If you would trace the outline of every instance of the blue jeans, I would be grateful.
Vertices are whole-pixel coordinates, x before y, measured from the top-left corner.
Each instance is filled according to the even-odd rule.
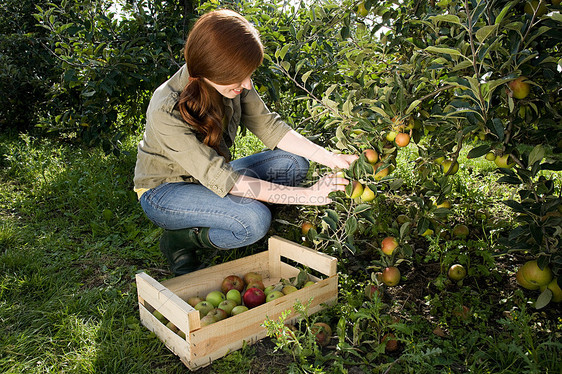
[[[196,227],[209,227],[209,240],[218,247],[228,249],[241,247],[252,244],[266,235],[271,223],[271,213],[268,207],[261,202],[250,198],[234,196],[229,194],[222,198],[200,184],[181,182],[163,184],[147,191],[141,196],[140,203],[146,215],[154,224],[165,229],[172,230]],[[305,158],[277,149],[270,151],[266,151],[235,160],[230,163],[234,170],[242,174],[279,184],[293,186],[300,184],[307,175],[309,164]]]

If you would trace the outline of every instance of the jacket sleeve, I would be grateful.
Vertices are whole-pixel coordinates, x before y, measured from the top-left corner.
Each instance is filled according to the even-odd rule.
[[[191,176],[218,195],[224,197],[233,187],[240,175],[234,171],[224,158],[213,149],[197,139],[195,132],[182,119],[177,111],[171,112],[164,110],[156,110],[151,113],[146,122],[152,124],[155,136],[162,150],[170,160],[177,165],[170,165],[170,168],[179,167],[183,169],[185,173]]]
[[[270,149],[274,149],[287,132],[291,131],[291,127],[284,122],[277,113],[272,112],[271,113],[257,93],[255,89],[245,91],[240,98],[242,112],[241,123],[253,133]]]

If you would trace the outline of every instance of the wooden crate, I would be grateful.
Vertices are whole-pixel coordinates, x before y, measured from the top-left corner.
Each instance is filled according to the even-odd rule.
[[[266,329],[261,325],[267,318],[278,319],[285,310],[291,311],[287,321],[294,322],[298,317],[293,308],[297,300],[306,305],[312,300],[308,309],[309,315],[337,302],[338,283],[337,268],[338,259],[275,236],[269,239],[267,251],[166,280],[161,283],[142,272],[136,275],[136,279],[141,323],[155,333],[166,345],[189,369],[194,370],[208,365],[214,360],[242,347],[244,343],[252,344],[266,336]],[[191,297],[199,295],[204,297],[208,292],[219,289],[223,279],[232,273],[241,276],[250,271],[258,272],[263,276],[265,286],[277,283],[282,279],[288,279],[299,274],[299,269],[289,264],[291,262],[316,270],[319,277],[310,275],[315,284],[226,319],[201,328],[199,312],[184,301]],[[152,314],[155,309],[186,334],[184,339],[169,329]]]

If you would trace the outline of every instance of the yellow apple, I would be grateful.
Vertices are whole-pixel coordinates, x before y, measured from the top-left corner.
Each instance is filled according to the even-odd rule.
[[[365,202],[369,202],[375,199],[375,193],[367,186],[365,186],[362,193],[360,197],[361,200]]]
[[[394,266],[391,266],[384,269],[381,276],[383,283],[390,287],[398,285],[401,276],[400,272],[398,268]]]
[[[527,262],[520,268],[521,274],[524,280],[529,283],[535,286],[542,286],[547,285],[552,281],[553,275],[551,270],[547,265],[541,270],[536,260],[532,260]]]
[[[394,141],[396,137],[399,134],[395,131],[389,131],[386,135],[386,139],[389,141]]]
[[[459,165],[457,161],[447,160],[446,160],[441,163],[442,170],[444,174],[450,173],[449,174],[449,175],[453,175],[457,173],[459,169]]]
[[[364,188],[362,184],[360,182],[356,181],[352,181],[352,190],[351,195],[347,196],[350,197],[352,199],[354,199],[361,196],[363,192]]]
[[[485,159],[489,161],[495,161],[496,157],[496,156],[493,152],[489,152],[485,155]]]
[[[400,133],[396,135],[395,140],[396,145],[397,145],[400,147],[404,147],[408,145],[410,141],[410,137],[408,134],[404,133]]]
[[[373,149],[367,149],[363,151],[365,157],[369,163],[374,164],[378,162],[379,156],[377,151]]]
[[[381,167],[384,164],[380,162],[376,164],[373,166],[375,172],[374,177],[375,180],[380,180],[385,177],[389,174],[390,170],[389,166],[377,172],[377,169]]]
[[[494,161],[496,165],[500,168],[512,168],[515,164],[515,162],[508,162],[512,160],[509,159],[510,155],[508,154],[504,154],[506,155],[499,156],[498,155]]]
[[[508,85],[511,91],[514,98],[519,99],[523,99],[527,97],[530,92],[531,85],[528,83],[524,81],[528,78],[522,76],[508,83]]]

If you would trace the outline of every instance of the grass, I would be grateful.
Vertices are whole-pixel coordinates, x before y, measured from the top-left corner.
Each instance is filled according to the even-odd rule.
[[[99,149],[83,149],[25,135],[16,137],[3,134],[1,138],[0,181],[0,326],[0,373],[184,373],[187,369],[156,337],[139,323],[134,277],[141,269],[160,280],[170,276],[158,248],[158,241],[161,231],[145,218],[132,190],[132,180],[138,136],[132,136],[124,143],[122,156],[107,156]],[[304,361],[289,362],[291,356],[267,341],[236,352],[203,369],[201,373],[286,373],[289,367],[296,372],[338,373],[347,370],[430,373],[437,372],[515,373],[526,372],[560,372],[560,362],[552,360],[561,354],[562,317],[556,309],[550,308],[538,313],[531,307],[532,296],[513,285],[512,277],[517,259],[510,255],[497,255],[489,245],[495,245],[493,233],[487,232],[490,236],[467,244],[456,241],[430,243],[424,240],[415,244],[425,249],[410,269],[406,268],[404,285],[386,291],[382,300],[368,301],[361,291],[370,274],[365,269],[375,255],[367,250],[354,256],[342,255],[340,267],[340,304],[315,317],[332,324],[335,337],[327,350],[303,353]],[[459,203],[453,210],[458,220],[473,205],[487,207],[513,193],[495,184],[489,165],[464,159],[452,190]],[[472,262],[470,280],[461,285],[448,284],[439,265],[441,261],[469,258]],[[277,218],[296,223],[302,217],[322,214],[315,208],[290,208],[277,211]],[[410,147],[400,155],[397,174],[413,185],[409,161],[415,159],[415,148]],[[379,340],[383,331],[394,331],[401,343],[401,352],[387,355]],[[252,136],[247,136],[236,145],[235,157],[255,152],[263,146]],[[277,221],[271,232],[293,239],[298,238],[298,226]],[[217,263],[244,256],[264,243],[255,246],[221,253],[213,261]],[[510,223],[510,213],[505,209],[492,207],[494,228]],[[470,320],[460,320],[453,312],[459,303],[470,304]],[[386,226],[392,218],[394,208],[377,216]],[[304,341],[311,338],[302,326],[297,336]],[[446,339],[431,332],[439,325],[446,333]]]

